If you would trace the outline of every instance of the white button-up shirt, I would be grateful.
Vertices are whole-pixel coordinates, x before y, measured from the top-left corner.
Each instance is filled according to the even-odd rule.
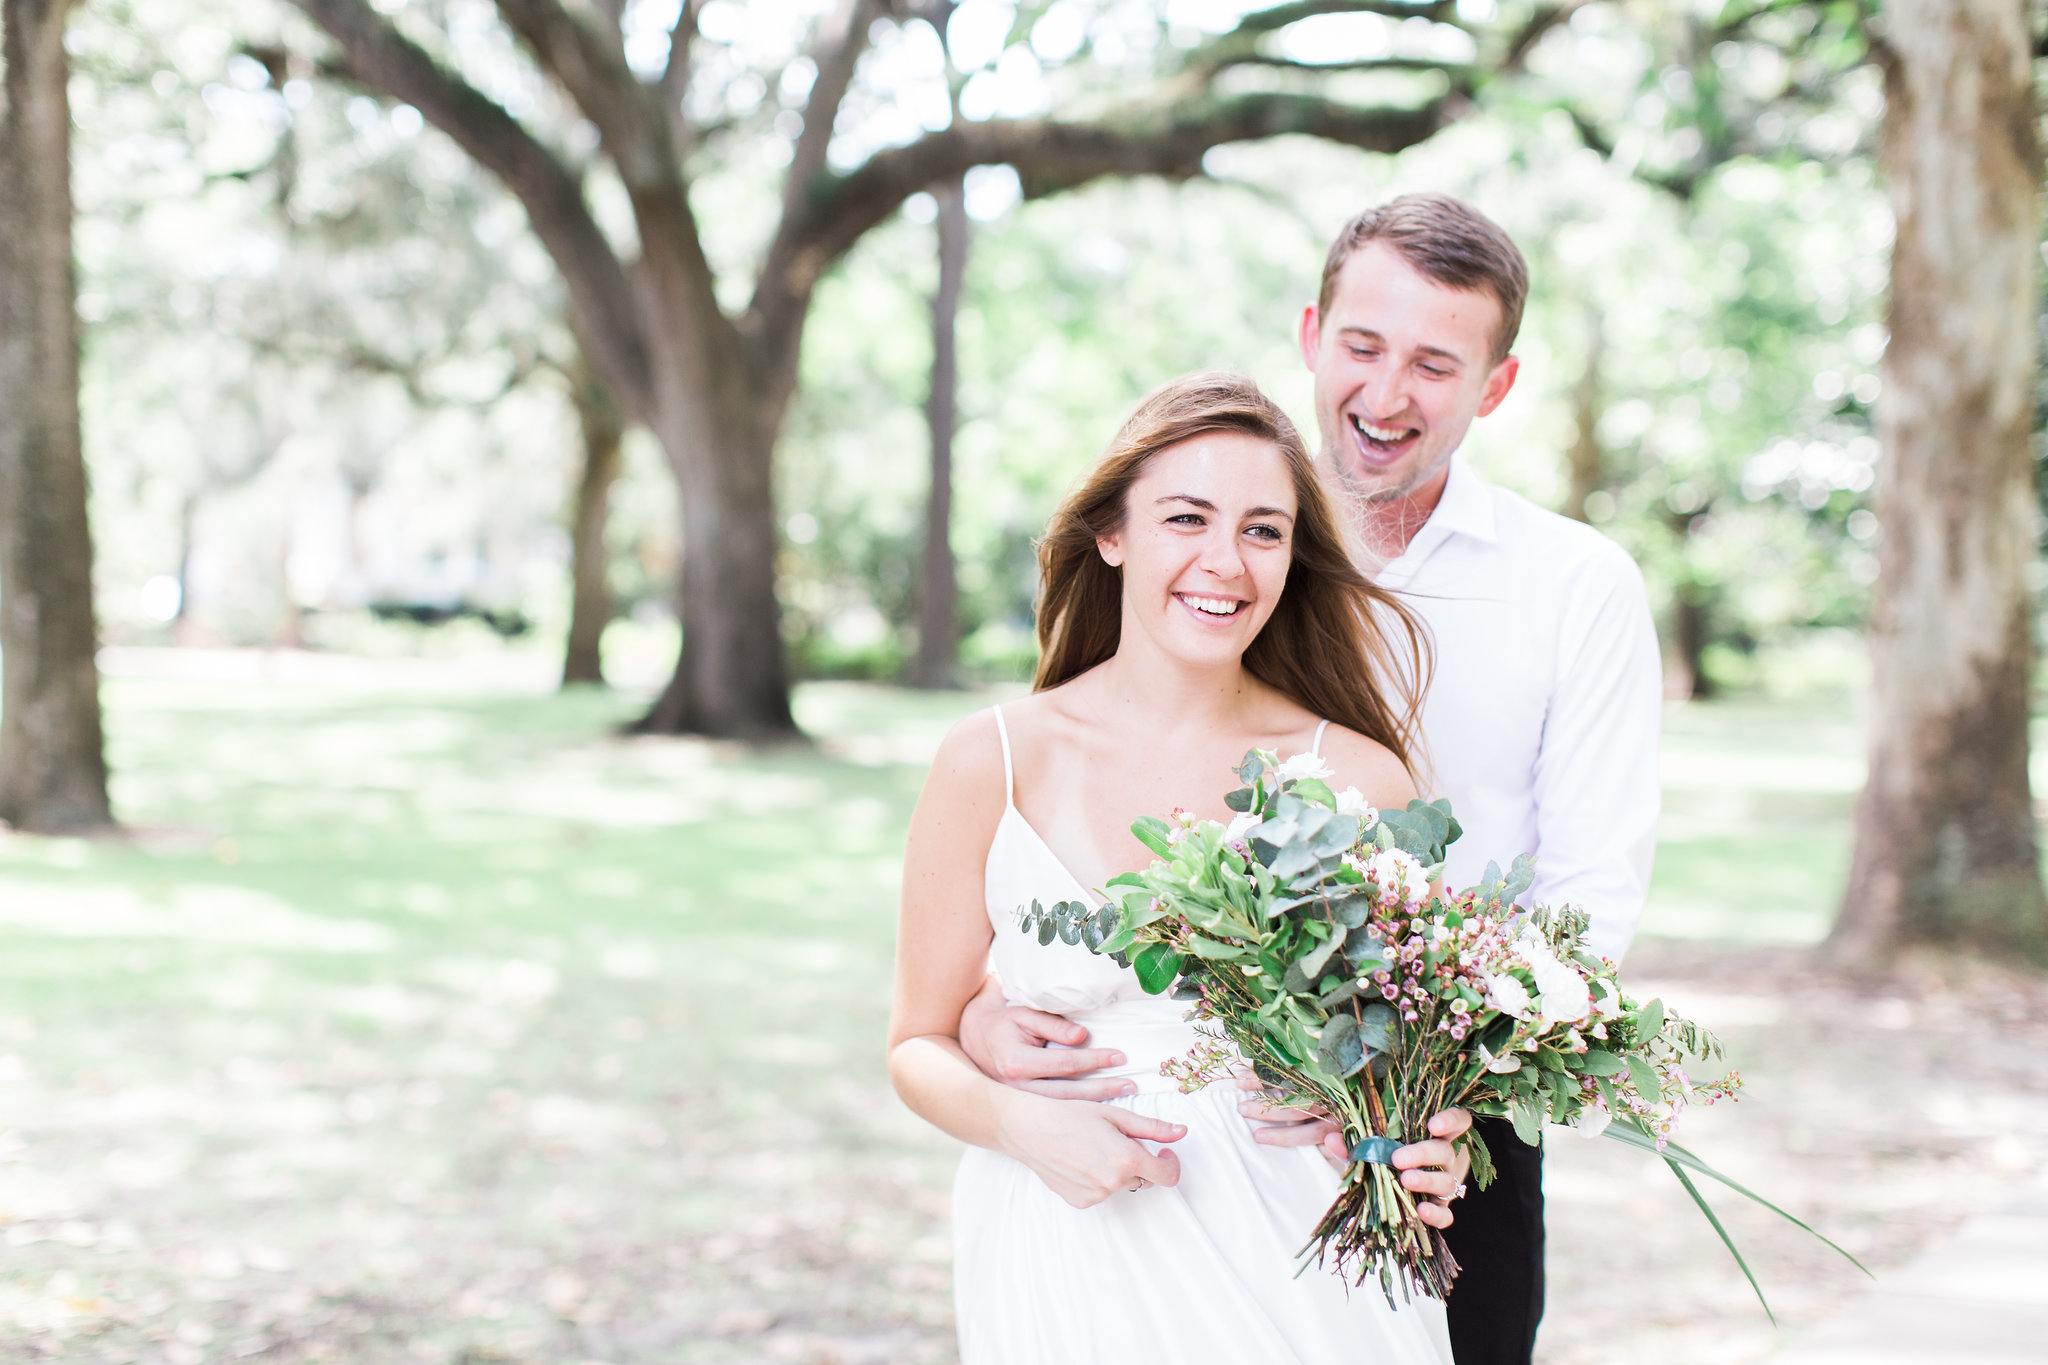
[[[1457,888],[1476,883],[1490,859],[1504,868],[1522,851],[1537,854],[1536,875],[1525,904],[1575,904],[1591,915],[1590,947],[1618,962],[1627,950],[1642,914],[1652,862],[1660,800],[1658,753],[1662,687],[1657,642],[1641,573],[1626,552],[1598,532],[1487,483],[1455,456],[1442,499],[1404,552],[1375,576],[1424,620],[1434,640],[1434,671],[1421,715],[1426,747],[1417,780],[1426,793],[1448,797],[1464,833],[1448,854],[1445,883]]]

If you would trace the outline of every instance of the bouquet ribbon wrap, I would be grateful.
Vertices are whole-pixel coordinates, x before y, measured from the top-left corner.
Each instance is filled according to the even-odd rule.
[[[1352,1162],[1392,1166],[1392,1156],[1402,1144],[1387,1136],[1369,1136],[1362,1139],[1351,1148],[1349,1155]]]

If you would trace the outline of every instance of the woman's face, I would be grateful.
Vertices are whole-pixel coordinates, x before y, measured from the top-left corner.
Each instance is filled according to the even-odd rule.
[[[1171,657],[1201,666],[1238,660],[1270,617],[1288,576],[1297,507],[1295,488],[1284,454],[1273,443],[1243,433],[1217,432],[1191,438],[1153,455],[1129,490],[1125,525],[1097,542],[1106,561],[1122,568],[1125,636],[1135,628]]]

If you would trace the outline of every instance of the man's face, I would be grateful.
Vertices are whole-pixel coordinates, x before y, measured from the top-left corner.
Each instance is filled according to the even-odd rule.
[[[1452,289],[1425,278],[1386,243],[1372,241],[1351,255],[1340,271],[1326,316],[1311,304],[1304,312],[1299,336],[1304,358],[1315,377],[1315,402],[1324,470],[1340,494],[1371,503],[1391,502],[1439,486],[1472,420],[1497,408],[1513,384],[1519,362],[1511,356],[1496,364],[1491,359],[1493,339],[1501,317],[1499,302],[1489,292]]]

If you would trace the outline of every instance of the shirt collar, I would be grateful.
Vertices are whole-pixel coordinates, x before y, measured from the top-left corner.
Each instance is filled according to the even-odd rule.
[[[1384,567],[1378,577],[1386,586],[1399,587],[1451,536],[1463,534],[1492,545],[1498,540],[1494,504],[1488,484],[1459,456],[1453,456],[1444,489],[1433,511],[1402,553]]]

